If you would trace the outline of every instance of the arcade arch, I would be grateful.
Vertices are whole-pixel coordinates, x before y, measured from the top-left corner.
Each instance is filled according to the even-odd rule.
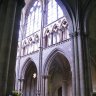
[[[50,58],[49,57],[45,66],[44,73],[44,89],[45,93],[44,91],[45,96],[72,96],[72,89],[71,91],[72,85],[72,75],[70,65],[68,60],[62,53],[57,51],[58,52],[54,52],[56,53],[52,54]]]
[[[21,86],[21,90],[23,94],[23,96],[36,96],[37,86],[37,68],[34,62],[29,59],[28,62],[27,61],[24,67],[22,67],[21,76],[21,80],[22,80],[24,81],[20,83],[22,83]]]

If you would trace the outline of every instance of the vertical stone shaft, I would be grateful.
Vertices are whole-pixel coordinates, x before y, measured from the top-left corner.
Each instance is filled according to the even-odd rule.
[[[18,35],[19,31],[19,26],[20,26],[19,22],[20,24],[21,10],[24,5],[24,3],[23,0],[21,5],[18,1],[17,4],[15,5],[17,5],[15,19],[14,27],[12,39],[11,49],[10,56],[9,66],[8,75],[7,88],[7,93],[9,93],[14,89],[15,85],[15,74],[16,76],[15,71],[16,58],[17,48],[18,41],[18,37],[19,33]]]

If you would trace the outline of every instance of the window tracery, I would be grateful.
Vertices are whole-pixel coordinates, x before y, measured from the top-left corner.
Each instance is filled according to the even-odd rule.
[[[47,24],[49,24],[64,16],[62,9],[60,7],[55,0],[48,0],[48,3],[47,8],[48,6],[47,10],[48,8],[47,20]]]
[[[25,32],[26,30],[25,34],[26,32],[26,37],[39,30],[40,30],[41,26],[41,9],[40,2],[38,1],[36,1],[30,10],[26,21],[26,28]]]

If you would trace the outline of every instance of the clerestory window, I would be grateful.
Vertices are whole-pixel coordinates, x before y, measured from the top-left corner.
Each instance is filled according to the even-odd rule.
[[[53,22],[63,16],[63,12],[61,8],[57,3],[55,0],[48,0],[48,1],[47,5],[48,3],[47,7],[48,11],[47,16],[47,24],[49,24]]]
[[[41,9],[40,2],[38,1],[36,1],[30,10],[26,21],[26,37],[39,30],[40,30],[41,24]]]

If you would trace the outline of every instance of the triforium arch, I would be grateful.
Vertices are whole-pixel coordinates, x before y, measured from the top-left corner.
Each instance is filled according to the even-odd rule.
[[[29,58],[28,58],[25,63],[23,67],[22,68],[20,76],[20,90],[23,94],[23,96],[36,96],[37,86],[37,69],[36,65],[33,60],[32,60]]]
[[[71,68],[68,60],[64,55],[63,51],[57,49],[50,55],[49,55],[45,63],[44,68],[43,80],[44,86],[44,96],[71,96],[72,94],[72,88],[71,90],[72,86],[72,77]]]

